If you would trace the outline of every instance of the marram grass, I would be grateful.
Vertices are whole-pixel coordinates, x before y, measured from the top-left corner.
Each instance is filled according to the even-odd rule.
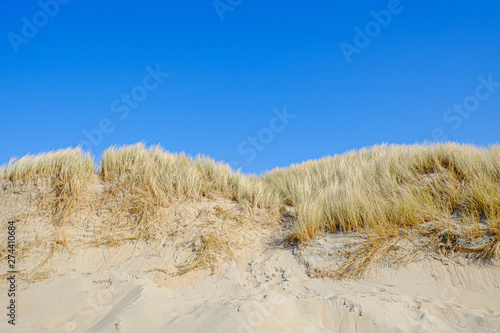
[[[500,208],[500,146],[496,145],[486,148],[448,143],[432,145],[383,145],[307,162],[287,168],[274,170],[262,177],[268,186],[279,193],[283,203],[297,207],[297,216],[295,230],[300,240],[310,240],[320,233],[327,231],[334,232],[340,230],[352,231],[367,227],[379,234],[386,235],[397,233],[400,228],[412,228],[423,222],[446,219],[454,217],[468,223],[487,222],[495,232],[499,232]]]
[[[108,200],[120,202],[115,208],[119,211],[128,211],[141,217],[138,226],[155,224],[158,210],[176,200],[224,197],[251,206],[292,212],[294,224],[293,229],[294,237],[302,242],[307,242],[326,232],[349,231],[363,231],[370,235],[386,238],[400,235],[401,231],[413,230],[427,222],[457,220],[474,238],[474,230],[487,230],[497,240],[489,245],[493,254],[500,253],[500,145],[494,145],[487,148],[453,143],[421,145],[382,145],[350,152],[273,170],[261,176],[247,175],[232,170],[228,165],[203,156],[192,157],[165,151],[159,146],[146,147],[140,143],[131,146],[111,147],[103,153],[100,169],[96,166],[91,156],[78,148],[27,156],[12,161],[0,169],[0,179],[32,181],[45,178],[60,189],[58,193],[64,215],[73,207],[92,180],[98,178],[101,183],[106,184],[109,194]]]
[[[147,197],[161,205],[175,199],[223,196],[239,201],[247,201],[255,206],[264,207],[276,206],[280,204],[278,194],[268,190],[263,182],[255,176],[247,176],[232,171],[228,164],[217,162],[205,156],[189,157],[182,153],[178,154],[167,152],[158,146],[147,148],[142,143],[119,148],[111,147],[103,153],[102,164],[102,180],[110,183],[118,189],[126,188],[140,195]]]
[[[74,193],[80,191],[88,182],[90,177],[95,173],[94,162],[89,153],[85,153],[79,148],[72,148],[33,155],[27,155],[17,159],[13,159],[7,164],[0,168],[0,178],[14,181],[22,179],[31,180],[36,180],[40,178],[45,178],[59,183],[69,193]]]

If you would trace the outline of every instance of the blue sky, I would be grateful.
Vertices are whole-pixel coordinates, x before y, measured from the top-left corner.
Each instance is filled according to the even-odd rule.
[[[500,3],[496,1],[358,1],[351,3],[336,1],[273,1],[247,0],[143,2],[133,1],[24,1],[4,0],[0,14],[0,113],[0,164],[8,161],[10,157],[79,145],[86,146],[98,159],[105,147],[142,141],[148,144],[160,144],[167,150],[195,155],[201,153],[229,162],[247,172],[259,173],[272,168],[381,143],[416,143],[447,140],[487,145],[498,142],[500,95]]]

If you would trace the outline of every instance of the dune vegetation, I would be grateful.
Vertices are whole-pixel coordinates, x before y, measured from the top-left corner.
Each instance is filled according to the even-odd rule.
[[[283,203],[297,208],[297,218],[295,230],[300,240],[310,240],[320,232],[355,231],[365,228],[371,229],[377,234],[385,236],[400,232],[400,228],[413,228],[424,222],[449,219],[455,217],[465,223],[472,225],[482,222],[488,223],[494,232],[499,233],[500,211],[500,146],[493,146],[488,149],[468,145],[448,144],[433,145],[389,146],[384,145],[308,162],[282,169],[275,170],[262,177],[268,186],[279,193]]]
[[[228,165],[203,156],[192,157],[168,152],[157,146],[147,148],[141,143],[135,145],[109,148],[105,151],[99,164],[87,153],[78,148],[27,156],[11,161],[0,169],[0,179],[47,185],[53,189],[52,206],[55,224],[62,226],[81,201],[90,206],[100,204],[86,198],[87,188],[98,182],[105,185],[108,201],[114,202],[115,217],[124,212],[138,217],[134,221],[140,236],[147,236],[149,231],[161,217],[158,213],[161,208],[181,200],[224,197],[248,206],[278,211],[292,217],[293,225],[289,239],[289,244],[305,244],[326,233],[345,232],[362,232],[368,239],[377,240],[367,246],[374,249],[389,248],[387,240],[396,237],[409,237],[416,231],[433,235],[439,243],[451,243],[457,233],[469,240],[483,237],[487,240],[480,249],[475,249],[479,256],[491,258],[500,255],[500,145],[494,145],[487,148],[453,143],[425,145],[382,145],[345,153],[270,171],[260,176],[243,174],[232,170]],[[455,241],[454,248],[462,246]],[[373,251],[364,253],[373,256]]]

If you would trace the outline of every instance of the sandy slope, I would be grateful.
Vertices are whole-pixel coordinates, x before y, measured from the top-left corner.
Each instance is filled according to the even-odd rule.
[[[19,324],[14,331],[6,322],[6,316],[2,313],[0,317],[0,331],[6,332],[269,332],[500,332],[500,266],[444,265],[440,261],[428,260],[412,264],[402,269],[386,269],[377,271],[367,278],[353,282],[308,278],[304,267],[290,249],[242,250],[237,261],[232,262],[219,276],[202,277],[209,274],[208,270],[190,273],[183,277],[183,284],[197,283],[178,288],[179,284],[148,270],[162,262],[163,253],[155,254],[148,248],[138,249],[130,245],[117,249],[83,250],[70,258],[60,257],[54,260],[52,265],[68,272],[24,287],[19,292]]]
[[[0,332],[500,332],[500,264],[493,262],[483,264],[445,261],[427,258],[400,268],[388,267],[371,272],[366,278],[354,281],[309,278],[307,268],[332,264],[332,253],[344,246],[345,240],[342,235],[332,235],[320,239],[304,249],[286,248],[281,244],[288,226],[263,223],[270,217],[265,212],[252,210],[229,200],[207,200],[179,203],[164,214],[166,223],[159,228],[157,241],[127,241],[110,246],[98,243],[109,236],[106,232],[107,218],[106,211],[85,213],[85,208],[66,225],[63,231],[68,242],[65,246],[57,245],[57,251],[43,267],[36,267],[46,256],[54,232],[50,215],[38,214],[43,205],[37,198],[42,190],[4,183],[0,198],[0,213],[2,225],[14,218],[19,221],[19,244],[27,247],[19,262],[21,271],[18,290],[18,325],[13,329],[7,322],[6,311],[0,311]],[[214,234],[227,236],[234,252],[234,260],[222,255],[211,269],[194,270],[177,277],[174,273],[195,257],[194,249],[201,235]],[[0,306],[4,309],[7,303],[6,283],[3,278],[0,284]],[[6,262],[1,262],[0,274],[6,273]],[[2,228],[0,235],[3,247],[6,234]]]

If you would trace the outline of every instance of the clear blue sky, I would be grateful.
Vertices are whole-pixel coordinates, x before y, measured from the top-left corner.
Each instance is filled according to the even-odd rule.
[[[272,168],[380,143],[418,143],[443,139],[485,145],[498,142],[500,118],[500,3],[496,1],[448,1],[402,0],[399,5],[393,1],[292,1],[230,0],[164,1],[59,1],[56,8],[53,1],[24,1],[4,0],[1,5],[0,82],[0,165],[11,157],[83,144],[98,158],[106,146],[143,141],[148,144],[160,144],[168,150],[208,155],[218,160],[231,161],[245,172],[259,173]],[[285,109],[289,116],[284,121],[275,117]],[[94,144],[85,137],[84,131],[93,136]]]

